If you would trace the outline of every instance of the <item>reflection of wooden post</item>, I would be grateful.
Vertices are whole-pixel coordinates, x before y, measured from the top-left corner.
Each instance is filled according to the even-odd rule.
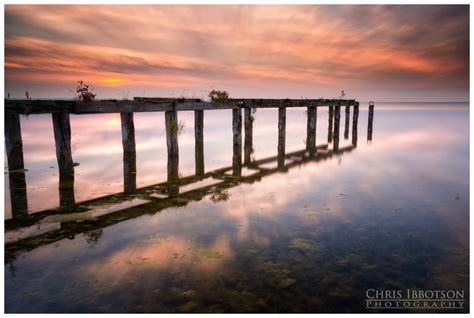
[[[9,172],[9,179],[10,197],[11,203],[12,217],[14,218],[28,214],[27,191],[26,185],[25,174],[23,171],[19,171],[15,172]]]
[[[334,121],[334,139],[333,148],[335,151],[339,150],[339,139],[340,121],[340,107],[338,104],[335,108]]]
[[[333,138],[333,123],[334,107],[332,106],[330,106],[328,112],[328,143],[331,143]]]
[[[68,113],[53,113],[52,116],[54,133],[56,150],[56,154],[58,163],[59,171],[65,173],[73,173],[74,171],[71,148],[71,137],[70,118]]]
[[[21,130],[19,114],[13,113],[14,112],[5,111],[5,137],[6,151],[8,164],[8,168],[10,171],[15,170],[20,170],[24,169],[23,152]]]
[[[246,106],[244,110],[244,129],[245,133],[244,146],[244,164],[249,164],[251,161],[251,155],[253,151],[253,123],[254,119],[252,115],[252,108]]]
[[[60,170],[59,177],[59,188],[60,208],[71,208],[75,204],[74,183],[74,172],[61,172]]]
[[[316,135],[317,113],[317,108],[314,106],[311,106],[307,107],[307,129],[306,148],[309,153],[310,157],[314,157],[316,152]]]
[[[233,176],[241,176],[242,162],[242,120],[241,107],[236,107],[238,108],[233,108],[232,112],[232,116],[233,122],[232,121],[233,137]]]
[[[286,108],[285,106],[281,106],[280,108],[279,106],[278,119],[278,168],[280,169],[284,168],[285,164],[285,149],[286,127]]]
[[[179,131],[178,122],[178,118],[176,108],[172,111],[166,111],[165,114],[166,137],[167,141],[167,147],[168,155],[173,156],[179,156],[178,139],[178,129]]]
[[[350,106],[349,102],[346,102],[345,111],[345,122],[344,135],[344,139],[348,139],[349,135],[350,116]]]
[[[56,149],[56,153],[59,171],[59,186],[60,208],[70,208],[75,204],[74,187],[74,170],[71,147],[71,137],[70,118],[68,113],[53,113],[52,116],[55,141]]]
[[[356,102],[353,107],[353,114],[352,133],[352,144],[355,146],[357,146],[357,141],[358,133],[357,128],[358,130],[358,124],[359,108],[359,104],[360,103]]]
[[[133,193],[136,189],[136,154],[135,133],[133,115],[133,113],[121,113],[121,127],[122,133],[123,155],[124,188],[125,193]]]
[[[179,156],[174,156],[168,155],[167,170],[167,179],[168,193],[169,197],[175,197],[179,195]]]
[[[204,114],[204,110],[194,110],[195,128],[195,174],[199,176],[203,175],[205,171],[204,158],[204,141],[203,136]]]
[[[370,143],[371,143],[372,139],[373,126],[374,108],[374,102],[369,102],[369,106],[368,121],[368,125],[367,142]]]

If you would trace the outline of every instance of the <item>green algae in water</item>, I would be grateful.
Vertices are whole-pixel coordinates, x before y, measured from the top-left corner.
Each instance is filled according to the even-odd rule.
[[[322,250],[323,247],[321,243],[319,243],[304,239],[294,239],[289,246],[291,248],[304,252],[311,252],[318,251]]]
[[[66,214],[60,214],[48,216],[41,220],[41,223],[61,223],[77,221],[81,221],[91,219],[93,219],[92,211],[88,211],[86,212],[82,212]]]
[[[222,254],[217,251],[205,248],[190,248],[190,250],[193,254],[206,259],[219,259],[223,257],[223,254]]]

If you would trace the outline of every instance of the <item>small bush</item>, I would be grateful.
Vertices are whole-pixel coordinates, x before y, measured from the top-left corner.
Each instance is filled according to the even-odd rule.
[[[209,96],[213,102],[227,102],[229,99],[229,94],[225,91],[216,90],[212,90],[209,94]]]
[[[89,85],[86,84],[82,81],[77,81],[78,85],[76,88],[77,97],[82,101],[86,103],[94,101],[97,95],[92,93],[89,89]]]

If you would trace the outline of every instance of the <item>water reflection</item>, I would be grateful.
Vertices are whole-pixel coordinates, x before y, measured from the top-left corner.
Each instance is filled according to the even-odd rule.
[[[227,125],[228,143],[221,145],[227,164],[187,176],[180,176],[183,160],[196,157],[191,153],[186,155],[186,137],[180,139],[180,157],[168,157],[168,181],[137,188],[135,194],[120,193],[77,203],[74,213],[55,210],[40,212],[6,221],[6,255],[8,272],[5,277],[7,311],[58,312],[254,312],[258,311],[303,312],[364,311],[364,293],[367,288],[467,288],[468,274],[468,169],[467,118],[464,111],[437,112],[411,111],[411,115],[395,110],[380,111],[372,124],[377,133],[377,141],[370,148],[363,144],[357,147],[357,124],[352,125],[352,141],[340,140],[338,150],[325,141],[327,136],[320,134],[314,159],[310,155],[304,139],[306,131],[294,138],[286,136],[286,146],[300,145],[297,151],[280,152],[276,111],[267,132],[263,112],[257,113],[259,125],[255,125],[253,145],[260,156],[241,166],[240,175],[235,176],[233,138]],[[445,123],[446,131],[434,138],[441,122]],[[364,111],[360,119],[363,128],[369,122]],[[326,112],[320,112],[320,122],[327,123]],[[284,125],[291,132],[294,122],[289,120]],[[359,113],[354,106],[353,124]]]

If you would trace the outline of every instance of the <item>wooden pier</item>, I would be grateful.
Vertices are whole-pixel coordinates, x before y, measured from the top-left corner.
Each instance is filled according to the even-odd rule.
[[[328,143],[332,143],[333,151],[338,152],[339,146],[341,107],[345,107],[344,139],[349,139],[350,107],[353,107],[352,136],[352,145],[357,147],[357,132],[359,108],[359,102],[353,100],[327,99],[230,99],[224,102],[206,102],[198,99],[148,98],[135,97],[132,101],[102,100],[87,103],[69,100],[5,100],[5,136],[11,192],[12,212],[14,216],[23,215],[28,212],[28,202],[26,195],[25,174],[23,156],[23,146],[19,115],[51,114],[59,173],[60,208],[70,208],[76,205],[73,188],[74,180],[74,163],[71,150],[71,137],[70,114],[120,113],[122,137],[124,193],[136,193],[136,154],[134,112],[165,112],[166,139],[168,158],[168,182],[172,183],[179,180],[179,151],[178,136],[179,124],[178,111],[194,111],[195,123],[195,176],[205,176],[204,151],[204,111],[227,109],[231,111],[232,119],[233,145],[232,176],[241,177],[242,167],[252,165],[253,141],[253,109],[264,108],[278,108],[278,120],[277,124],[278,140],[277,158],[280,171],[285,169],[286,108],[301,107],[306,108],[307,118],[306,151],[311,159],[317,155],[316,148],[317,114],[318,108],[329,107],[328,126]],[[367,139],[370,143],[372,138],[374,102],[369,103],[369,118]],[[171,195],[177,196],[179,189],[171,188]],[[245,151],[242,162],[242,143]],[[241,136],[244,125],[245,139]],[[245,113],[242,120],[242,109]]]
[[[132,198],[142,200],[139,206],[132,205],[117,208],[112,214],[104,213],[85,224],[73,223],[72,232],[79,233],[94,228],[98,228],[147,213],[194,200],[199,200],[207,195],[224,191],[243,182],[252,183],[275,173],[280,173],[309,162],[316,162],[349,152],[357,147],[359,102],[352,100],[333,100],[317,99],[313,100],[269,99],[230,99],[224,103],[214,102],[206,102],[195,99],[148,98],[134,98],[134,101],[116,101],[108,100],[85,103],[77,101],[5,100],[6,119],[5,126],[5,136],[9,173],[12,213],[13,218],[5,223],[7,232],[33,226],[45,218],[52,215],[86,213],[96,206],[100,206],[112,201],[118,204],[128,201]],[[93,114],[96,113],[120,113],[123,151],[123,168],[124,188],[122,193],[112,195],[81,202],[76,202],[74,195],[74,164],[71,151],[71,141],[70,114]],[[59,172],[59,208],[28,214],[28,205],[23,158],[21,131],[19,116],[23,114],[33,115],[51,113]],[[134,117],[133,112],[156,112],[165,111],[165,119],[168,160],[166,182],[137,189],[136,174],[136,151]],[[205,171],[204,156],[204,111],[227,109],[231,111],[233,140],[232,166],[210,171]],[[275,156],[258,160],[252,159],[253,147],[253,108],[278,108],[278,120],[276,129],[278,133],[278,148]],[[194,111],[195,143],[195,174],[187,177],[179,177],[178,117],[179,111]],[[288,153],[285,148],[286,130],[286,110],[290,107],[305,107],[307,115],[306,149]],[[64,237],[65,229],[71,232],[71,224],[67,222],[59,229],[33,237],[22,238],[20,246],[13,242],[7,244],[7,249],[11,251]],[[328,115],[328,143],[316,145],[317,112],[319,107],[329,107]],[[352,128],[352,140],[349,146],[340,147],[339,142],[341,107],[345,107],[344,139],[349,139],[350,107],[353,107]],[[370,102],[367,141],[372,141],[374,103]],[[203,186],[193,190],[182,190],[196,183],[210,178],[215,182],[211,185]],[[274,168],[263,168],[263,164],[276,163]],[[254,173],[242,175],[244,168]],[[246,135],[243,139],[242,129]],[[25,240],[31,244],[23,244]],[[242,162],[242,147],[244,151]],[[328,147],[332,142],[332,149]]]

